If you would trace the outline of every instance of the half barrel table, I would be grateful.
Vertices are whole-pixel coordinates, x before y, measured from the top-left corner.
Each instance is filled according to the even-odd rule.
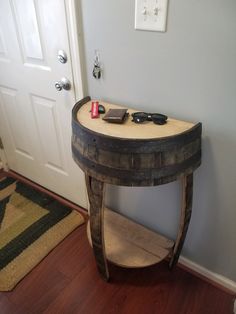
[[[122,124],[115,124],[106,122],[101,118],[91,119],[91,97],[86,97],[74,105],[72,116],[72,153],[75,161],[85,174],[87,190],[90,204],[89,219],[87,231],[90,242],[93,248],[98,270],[104,280],[109,280],[109,273],[107,260],[124,267],[142,267],[152,265],[168,257],[170,258],[169,267],[172,268],[177,262],[184,243],[192,211],[193,177],[193,171],[201,165],[201,136],[202,128],[201,123],[192,123],[169,118],[166,125],[157,125],[151,122],[136,124],[131,121],[131,116]],[[119,214],[104,207],[105,184],[125,186],[155,186],[165,184],[176,180],[182,180],[182,203],[179,227],[175,241],[169,239],[138,224]],[[124,108],[122,106],[101,102],[106,110],[114,108]],[[130,114],[139,110],[127,109]]]

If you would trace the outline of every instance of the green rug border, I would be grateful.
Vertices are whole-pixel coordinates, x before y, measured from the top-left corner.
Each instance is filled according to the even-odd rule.
[[[48,211],[48,213],[30,226],[21,233],[15,238],[3,247],[0,251],[0,270],[5,267],[28,247],[48,230],[72,212],[72,209],[62,204],[46,194],[38,191],[31,187],[21,182],[17,182],[15,191],[31,201],[42,207]],[[2,219],[7,205],[11,197],[8,197],[0,202],[0,215]],[[11,178],[7,178],[0,183],[0,189],[6,188],[9,185],[17,181]]]

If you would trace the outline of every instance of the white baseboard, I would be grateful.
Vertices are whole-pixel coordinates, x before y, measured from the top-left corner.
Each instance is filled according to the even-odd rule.
[[[213,272],[197,264],[182,256],[180,256],[179,260],[179,264],[180,264],[201,275],[213,282],[233,292],[234,293],[236,293],[236,282],[233,281],[223,276]]]

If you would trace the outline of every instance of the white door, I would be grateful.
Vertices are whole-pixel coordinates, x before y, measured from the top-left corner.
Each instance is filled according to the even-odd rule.
[[[65,0],[0,0],[0,135],[3,142],[9,168],[66,198],[87,208],[87,200],[84,176],[82,172],[74,162],[71,155],[71,110],[75,102],[75,92],[73,86],[73,81],[70,49],[68,35]],[[72,85],[70,90],[57,91],[54,83],[64,77],[68,78]],[[67,63],[62,63],[57,59],[58,50],[63,50],[67,55],[68,59]]]

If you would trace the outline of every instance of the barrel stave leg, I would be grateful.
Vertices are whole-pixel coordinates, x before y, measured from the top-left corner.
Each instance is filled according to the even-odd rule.
[[[97,266],[99,272],[101,276],[105,281],[109,281],[109,273],[108,268],[105,251],[104,234],[104,221],[103,217],[104,213],[103,202],[103,198],[105,191],[105,184],[102,182],[86,174],[86,183],[87,189],[90,205],[90,226],[92,245]]]
[[[173,250],[169,266],[172,269],[176,264],[177,263],[183,246],[187,232],[191,217],[192,210],[192,206],[193,184],[193,174],[189,174],[191,175],[184,176],[182,180],[182,204],[180,221],[179,230],[177,236],[177,237]]]

